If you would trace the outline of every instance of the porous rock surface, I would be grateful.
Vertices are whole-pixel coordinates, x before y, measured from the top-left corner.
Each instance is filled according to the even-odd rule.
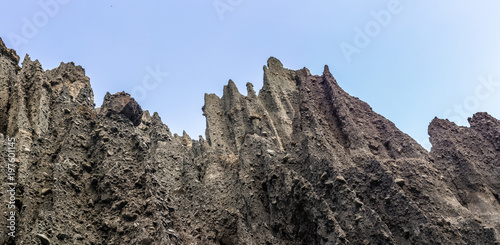
[[[7,136],[17,138],[16,237],[6,236],[7,205],[1,205],[0,244],[500,244],[500,121],[485,113],[477,113],[469,120],[471,127],[460,127],[446,120],[434,119],[428,127],[433,150],[428,152],[391,122],[373,111],[369,105],[342,91],[326,65],[322,76],[313,75],[305,68],[295,71],[284,68],[279,60],[271,57],[264,69],[264,86],[257,95],[252,84],[247,84],[247,96],[243,96],[231,80],[225,87],[222,97],[207,93],[203,110],[207,123],[205,139],[193,140],[188,134],[172,135],[157,113],[151,115],[126,93],[106,94],[102,108],[95,108],[92,88],[83,68],[72,63],[64,63],[52,70],[43,70],[39,62],[26,56],[20,67],[16,52],[7,48],[0,39],[0,133],[4,136],[3,153]],[[7,181],[2,181],[0,199],[7,202]],[[1,164],[1,176],[7,176],[7,165]]]

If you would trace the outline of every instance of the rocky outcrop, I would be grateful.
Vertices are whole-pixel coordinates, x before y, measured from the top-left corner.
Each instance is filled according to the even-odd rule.
[[[128,94],[124,92],[120,92],[122,93],[117,93],[113,95],[109,93],[106,94],[102,107],[99,111],[109,117],[113,114],[121,114],[127,118],[132,122],[134,126],[138,126],[141,122],[143,112],[139,104]]]
[[[16,237],[0,236],[0,244],[335,244],[499,244],[500,228],[499,170],[500,122],[486,113],[477,113],[470,120],[471,128],[460,127],[446,120],[434,119],[428,128],[433,149],[428,152],[391,122],[375,112],[365,103],[342,90],[326,65],[322,76],[313,75],[305,68],[295,71],[287,69],[275,58],[270,58],[264,69],[264,85],[257,94],[251,84],[247,84],[247,96],[242,96],[232,80],[225,86],[222,97],[212,94],[205,95],[206,139],[193,140],[185,131],[182,136],[172,134],[156,112],[152,115],[126,93],[106,94],[101,108],[95,108],[92,90],[84,69],[71,63],[62,63],[58,68],[45,71],[38,62],[26,56],[20,68],[19,57],[0,41],[0,130],[6,147],[7,137],[16,137]],[[4,204],[0,209],[7,219],[9,208]],[[0,169],[5,176],[8,170],[4,163]],[[0,232],[7,235],[6,225],[1,225]],[[2,193],[0,199],[8,200],[8,194]],[[7,181],[0,188],[8,190]]]
[[[456,198],[455,206],[467,209],[467,214],[451,216],[449,221],[458,227],[471,226],[483,226],[485,231],[489,231],[488,236],[493,238],[495,233],[497,237],[500,226],[500,200],[499,196],[500,186],[500,150],[499,145],[500,121],[485,113],[476,113],[473,117],[469,118],[470,128],[458,126],[448,120],[434,119],[429,127],[430,139],[433,145],[431,154],[435,160],[435,164],[440,171],[442,178]],[[475,240],[465,237],[466,241],[470,244],[481,244]],[[473,217],[469,221],[468,216]]]

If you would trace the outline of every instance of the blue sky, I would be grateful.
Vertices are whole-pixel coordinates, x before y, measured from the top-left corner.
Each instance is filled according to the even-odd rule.
[[[45,70],[57,67],[61,61],[68,62],[72,61],[85,68],[93,86],[96,104],[100,106],[105,93],[125,91],[135,96],[143,108],[158,113],[173,132],[181,134],[183,129],[194,138],[204,134],[205,122],[202,111],[204,93],[215,93],[221,96],[223,86],[231,78],[244,93],[246,82],[252,82],[257,90],[262,86],[263,68],[269,56],[275,56],[287,67],[293,69],[308,67],[313,74],[321,74],[324,65],[328,64],[332,73],[344,90],[370,104],[374,110],[392,121],[402,130],[428,148],[427,126],[434,117],[448,118],[461,125],[466,125],[466,118],[478,111],[486,111],[500,119],[500,1],[424,1],[402,0],[366,1],[327,0],[297,1],[225,0],[191,1],[129,1],[107,0],[93,1],[63,0],[13,1],[1,0],[0,35],[9,48],[15,48],[22,58],[27,52],[32,59],[39,59]]]

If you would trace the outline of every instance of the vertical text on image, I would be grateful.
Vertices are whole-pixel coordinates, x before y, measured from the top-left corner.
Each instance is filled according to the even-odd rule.
[[[15,148],[16,140],[15,138],[7,137],[6,145],[7,145],[6,157],[7,169],[7,188],[8,198],[7,205],[8,211],[7,220],[8,236],[15,237],[16,227],[16,208],[15,204],[16,198],[16,184],[17,186],[16,179],[16,155]]]

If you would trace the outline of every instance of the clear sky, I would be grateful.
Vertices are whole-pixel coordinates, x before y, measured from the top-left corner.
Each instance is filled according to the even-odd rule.
[[[448,118],[461,125],[467,125],[466,118],[478,111],[486,111],[500,119],[500,1],[492,0],[467,1],[463,0],[429,1],[399,0],[362,1],[326,0],[297,1],[229,0],[184,1],[62,0],[17,1],[0,0],[0,35],[8,47],[16,49],[22,59],[27,52],[32,59],[38,59],[46,69],[56,68],[61,61],[73,62],[84,67],[93,87],[97,106],[101,105],[105,92],[127,91],[136,97],[143,109],[159,113],[163,121],[175,134],[185,130],[193,138],[204,134],[205,122],[202,111],[204,93],[215,93],[221,96],[223,86],[231,78],[244,93],[245,83],[252,82],[257,90],[262,86],[263,68],[269,56],[275,56],[287,67],[293,69],[308,67],[313,74],[321,74],[324,65],[328,64],[332,73],[344,90],[370,104],[374,110],[392,121],[401,129],[429,149],[427,126],[434,117]]]

